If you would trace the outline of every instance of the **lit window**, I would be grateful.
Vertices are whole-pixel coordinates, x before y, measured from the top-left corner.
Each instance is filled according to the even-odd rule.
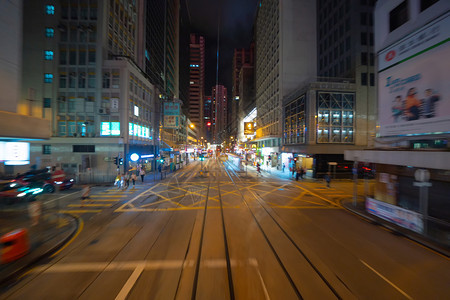
[[[55,9],[54,5],[46,5],[46,14],[49,15],[54,15],[55,13]]]
[[[49,73],[45,73],[44,76],[44,82],[47,83],[52,83],[53,79],[53,74]]]
[[[44,56],[45,60],[53,60],[54,53],[52,52],[54,51],[46,50],[44,52]]]
[[[46,27],[45,30],[45,36],[50,38],[54,37],[54,28],[48,27]]]

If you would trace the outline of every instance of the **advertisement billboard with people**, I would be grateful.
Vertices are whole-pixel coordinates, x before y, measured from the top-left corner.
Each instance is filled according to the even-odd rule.
[[[450,69],[450,56],[449,29],[442,25],[448,23],[448,17],[433,25],[406,38],[394,46],[381,52],[378,57],[380,61],[379,68],[385,67],[379,71],[378,82],[378,93],[380,136],[390,136],[437,133],[450,131],[450,87],[447,74]]]

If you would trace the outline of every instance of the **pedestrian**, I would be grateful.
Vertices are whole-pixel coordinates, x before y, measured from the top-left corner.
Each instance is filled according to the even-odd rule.
[[[327,184],[327,187],[330,188],[331,178],[329,171],[324,177]]]
[[[297,168],[295,178],[297,182],[300,176],[300,170],[301,169]]]
[[[158,166],[158,170],[161,174],[162,168],[162,164],[159,164]]]
[[[115,179],[115,185],[117,185],[118,189],[120,189],[122,185],[122,178],[120,173],[118,173]]]
[[[124,177],[124,182],[125,188],[126,190],[129,186],[130,179],[130,175],[129,172],[126,172],[125,176]]]
[[[142,168],[141,167],[140,173],[141,181],[144,182],[145,170]]]
[[[134,171],[131,175],[131,179],[133,184],[133,189],[135,186],[135,184],[137,177],[135,172]]]
[[[256,166],[257,166],[257,175],[261,175],[261,172],[260,165],[258,162]]]
[[[82,192],[81,200],[82,199],[83,200],[87,199],[90,199],[90,186],[88,185],[84,185]]]
[[[283,162],[282,167],[282,171],[284,174],[285,168],[285,164]]]
[[[301,180],[303,180],[304,172],[304,170],[301,166],[299,169],[300,175],[299,176]]]

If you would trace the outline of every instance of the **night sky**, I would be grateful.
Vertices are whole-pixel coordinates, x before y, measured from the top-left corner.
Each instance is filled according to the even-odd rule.
[[[228,90],[229,97],[231,95],[232,83],[232,66],[233,52],[235,48],[249,48],[252,37],[252,28],[256,12],[257,4],[260,0],[181,0],[186,1],[190,16],[191,28],[191,32],[200,34],[204,36],[206,40],[206,54],[205,61],[206,65],[205,78],[205,91],[206,95],[210,95],[212,86],[216,84],[216,60],[218,20],[220,15],[220,34],[219,57],[219,84],[223,84]]]

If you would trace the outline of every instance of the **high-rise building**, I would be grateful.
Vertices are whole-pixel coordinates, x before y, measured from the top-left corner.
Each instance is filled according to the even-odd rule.
[[[204,106],[203,100],[204,96],[205,70],[205,42],[204,37],[197,34],[190,34],[190,77],[189,81],[190,85],[189,92],[189,120],[199,128],[199,134],[203,136],[205,123],[203,110]]]
[[[226,132],[228,109],[228,104],[227,89],[222,85],[217,85],[212,88],[212,98],[215,103],[215,122],[213,123],[214,127],[214,137],[215,141],[213,142],[219,144],[226,140]]]
[[[0,91],[0,145],[0,173],[10,176],[29,169],[29,145],[30,140],[49,140],[51,132],[49,120],[44,118],[43,111],[46,94],[42,94],[40,90],[31,88],[24,93],[21,92],[23,61],[23,49],[22,44],[25,37],[22,32],[23,16],[23,1],[4,1],[0,3],[0,34],[4,46],[0,47]],[[40,71],[39,85],[44,85],[43,75],[45,68],[44,64],[34,64],[34,67]],[[36,23],[40,23],[44,20],[36,20]],[[47,52],[49,56],[55,53]],[[46,55],[41,51],[40,55]],[[48,23],[47,27],[51,27]],[[42,56],[38,58],[42,60]]]
[[[228,119],[229,117],[228,123],[230,126],[229,135],[236,137],[238,130],[239,126],[238,121],[238,109],[241,96],[239,80],[239,76],[241,69],[244,65],[250,66],[254,66],[254,43],[252,43],[250,48],[248,49],[243,48],[234,50],[234,53],[232,67],[232,97],[228,104],[228,112],[229,110]]]
[[[145,1],[145,31],[141,32],[144,36],[145,44],[144,55],[145,53],[145,73],[150,77],[150,81],[162,92],[167,99],[177,98],[179,94],[178,88],[179,88],[178,68],[179,60],[178,46],[179,28],[179,0],[155,0],[151,1]]]
[[[72,173],[81,182],[89,179],[96,182],[112,180],[117,169],[111,161],[111,157],[121,157],[124,161],[123,168],[129,164],[129,154],[133,152],[140,154],[158,154],[158,145],[155,141],[159,135],[159,117],[156,103],[159,92],[153,85],[137,62],[139,58],[137,45],[143,41],[137,29],[142,19],[138,17],[138,7],[143,7],[143,1],[107,1],[103,2],[73,1],[59,1],[51,4],[46,1],[24,1],[24,32],[22,94],[24,99],[33,99],[33,110],[50,120],[52,125],[52,138],[47,142],[32,143],[31,152],[31,161],[39,168],[49,166],[61,167],[68,173]],[[36,65],[43,66],[39,68],[32,68]]]
[[[262,150],[257,153],[260,159],[271,160],[273,166],[281,165],[278,156],[280,150],[283,124],[282,99],[305,81],[316,75],[316,32],[315,27],[316,1],[308,0],[262,0],[257,11],[255,31],[256,54],[255,75],[257,118],[257,132],[256,136],[257,148]]]
[[[213,96],[205,96],[204,99],[204,109],[205,129],[205,136],[204,136],[207,141],[212,141],[212,137],[214,129],[215,117],[215,102],[213,102],[212,97]]]
[[[317,44],[318,54],[317,58],[318,74],[323,82],[331,78],[335,81],[349,79],[355,83],[355,98],[354,115],[361,117],[353,119],[355,127],[352,142],[358,145],[367,146],[373,145],[376,125],[375,120],[376,104],[375,99],[374,52],[373,48],[374,44],[373,23],[374,0],[366,1],[343,1],[336,5],[329,1],[322,0],[317,2],[317,29],[318,37]],[[326,131],[320,131],[318,139],[324,142],[333,142],[332,126],[337,126],[330,124],[321,128]]]

